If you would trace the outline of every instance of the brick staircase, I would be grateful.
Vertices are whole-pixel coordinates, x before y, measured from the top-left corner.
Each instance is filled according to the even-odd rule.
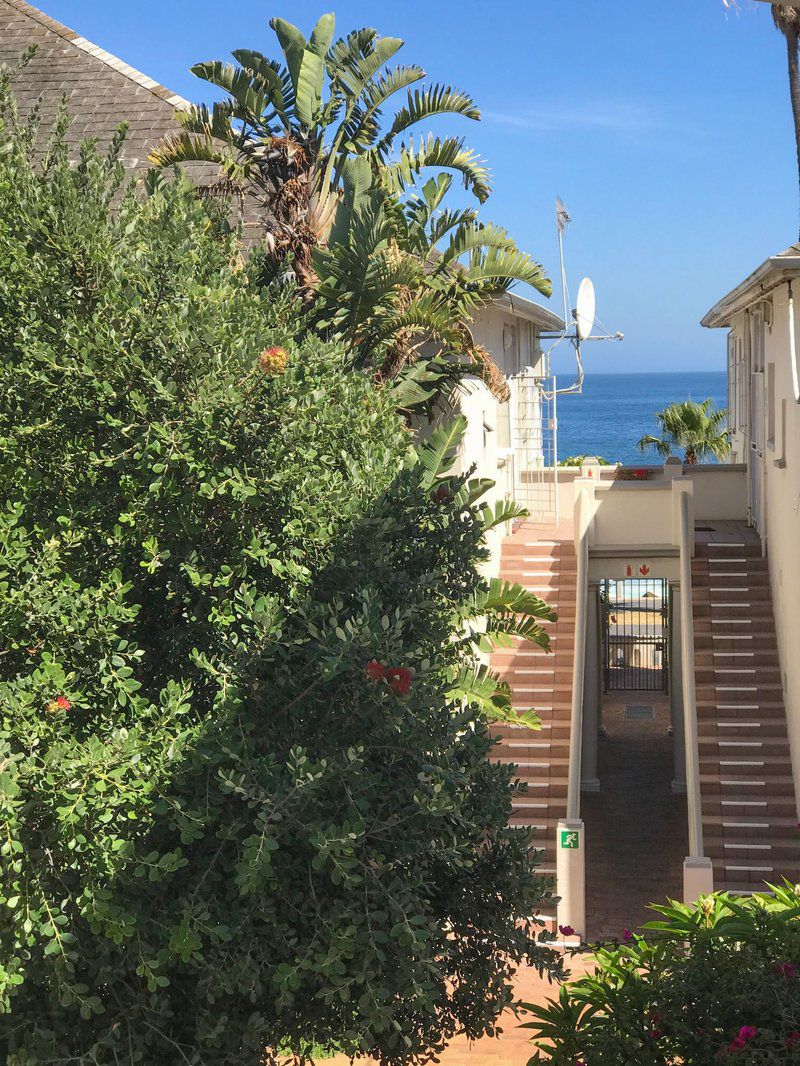
[[[705,852],[713,860],[715,889],[744,893],[760,890],[764,881],[780,883],[782,877],[800,881],[800,852],[794,789],[771,598],[768,565],[758,543],[717,541],[698,543],[692,569],[698,726],[703,824]]]
[[[514,800],[511,824],[536,826],[536,841],[542,851],[539,872],[554,879],[556,860],[556,824],[565,815],[568,777],[577,564],[572,538],[554,539],[553,529],[541,534],[534,528],[524,526],[503,542],[500,575],[504,580],[520,583],[537,594],[558,612],[558,622],[546,624],[551,636],[551,653],[527,641],[517,641],[513,647],[491,655],[491,666],[511,687],[514,707],[519,710],[536,709],[542,720],[541,732],[510,726],[498,726],[493,730],[500,740],[493,753],[494,760],[516,763],[518,778],[528,784],[527,793]]]

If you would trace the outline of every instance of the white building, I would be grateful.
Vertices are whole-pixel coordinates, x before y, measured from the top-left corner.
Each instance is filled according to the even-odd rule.
[[[728,400],[735,461],[746,464],[748,473],[748,508],[751,524],[757,529],[768,558],[782,680],[796,786],[800,789],[800,368],[800,321],[800,243],[768,259],[713,307],[701,321],[705,327],[728,329]]]

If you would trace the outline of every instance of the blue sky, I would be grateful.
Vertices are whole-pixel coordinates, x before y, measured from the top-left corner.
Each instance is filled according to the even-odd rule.
[[[726,13],[721,0],[674,0],[666,5],[627,0],[510,0],[492,4],[475,0],[341,0],[333,6],[341,32],[366,24],[407,40],[401,59],[423,64],[432,79],[453,83],[473,93],[485,117],[481,124],[455,119],[447,129],[462,132],[491,164],[495,188],[483,216],[508,227],[522,246],[558,274],[553,208],[556,195],[563,197],[574,219],[567,238],[567,267],[573,296],[583,274],[596,281],[599,318],[611,331],[624,330],[624,344],[595,344],[587,354],[588,371],[723,369],[724,335],[700,329],[699,318],[718,298],[771,253],[790,245],[798,234],[798,187],[783,41],[773,28],[768,5],[741,0],[739,14]],[[281,14],[307,31],[324,8],[318,0],[234,0],[39,0],[48,13],[190,99],[203,99],[206,86],[187,72],[193,61],[227,57],[233,47],[252,47],[275,53],[268,18]]]

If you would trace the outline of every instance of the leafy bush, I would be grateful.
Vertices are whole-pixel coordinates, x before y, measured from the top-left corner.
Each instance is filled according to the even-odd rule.
[[[585,454],[581,454],[567,457],[559,462],[558,466],[570,468],[581,467],[588,458],[597,458],[599,466],[607,466],[612,465],[609,461],[602,457],[591,457]]]
[[[483,704],[508,712],[490,677],[475,664],[469,615],[486,612],[489,642],[520,626],[543,641],[535,615],[550,615],[543,603],[478,579],[485,525],[514,513],[479,509],[480,488],[444,476],[458,432],[440,431],[418,452],[386,394],[346,368],[348,353],[312,339],[298,344],[300,320],[292,298],[254,288],[227,228],[211,219],[182,180],[150,179],[148,195],[120,192],[120,167],[87,146],[73,168],[58,134],[35,169],[32,130],[18,131],[6,97],[6,130],[0,134],[0,628],[0,1053],[8,1065],[142,1063],[254,1064],[266,1049],[302,1052],[317,1044],[402,1062],[422,1058],[461,1028],[474,1037],[490,1030],[510,997],[510,975],[516,960],[552,967],[531,920],[546,889],[535,873],[529,833],[506,826],[515,786],[510,768],[492,764]]]
[[[734,1063],[750,1066],[800,1062],[800,888],[788,886],[741,900],[723,894],[708,897],[691,907],[674,904],[654,907],[662,919],[647,924],[648,938],[627,934],[626,942],[597,950],[595,972],[562,987],[559,998],[544,1007],[527,1005],[535,1020],[525,1024],[534,1031],[537,1051],[530,1063],[550,1063],[554,1066],[609,1066]]]

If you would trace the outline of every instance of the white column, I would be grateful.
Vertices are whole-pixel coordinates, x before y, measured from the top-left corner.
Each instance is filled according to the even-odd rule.
[[[680,587],[678,583],[670,582],[670,613],[669,617],[670,631],[670,705],[673,736],[674,765],[672,787],[672,792],[676,794],[686,794],[686,786],[685,737],[682,677],[682,648],[680,627],[681,623],[681,610]]]
[[[561,927],[570,926],[583,941],[586,936],[585,887],[585,833],[583,820],[560,819],[557,826],[556,859],[557,886],[560,897],[557,907],[557,924]]]
[[[583,711],[582,755],[581,765],[582,773],[581,792],[596,793],[600,791],[600,783],[598,773],[598,740],[600,708],[600,658],[599,583],[590,581],[588,589]]]

